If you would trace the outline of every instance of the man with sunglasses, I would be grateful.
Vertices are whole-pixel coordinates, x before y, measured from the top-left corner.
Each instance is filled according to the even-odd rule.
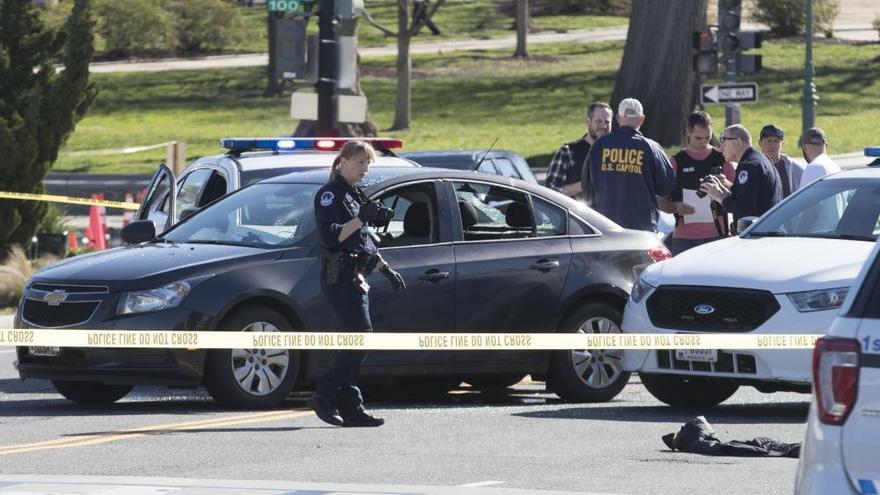
[[[723,180],[713,180],[702,183],[701,189],[733,215],[733,228],[741,217],[760,216],[782,200],[782,186],[780,177],[778,172],[766,156],[751,147],[751,135],[743,125],[735,124],[724,129],[720,140],[722,153],[727,161],[738,163],[734,182],[730,184]]]

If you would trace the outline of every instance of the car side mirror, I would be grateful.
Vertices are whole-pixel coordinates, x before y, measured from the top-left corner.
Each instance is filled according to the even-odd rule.
[[[179,216],[179,220],[177,221],[182,221],[191,216],[200,210],[200,208],[194,207],[190,208],[187,208],[182,211]]]
[[[745,231],[749,227],[758,219],[758,217],[752,216],[746,216],[748,217],[743,217],[737,220],[736,229],[737,227],[737,233],[741,233]]]
[[[142,220],[140,221],[133,222],[122,228],[120,233],[122,240],[129,244],[137,244],[148,241],[156,237],[155,225],[152,220]]]

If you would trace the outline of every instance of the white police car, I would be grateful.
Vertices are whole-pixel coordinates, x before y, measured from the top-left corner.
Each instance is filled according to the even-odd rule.
[[[795,494],[800,495],[836,494],[869,495],[880,493],[880,464],[876,456],[880,448],[880,246],[876,244],[868,262],[853,285],[851,294],[826,336],[818,341],[813,354],[812,366],[814,393],[808,420],[808,427],[797,473]]]
[[[374,165],[412,167],[419,166],[408,160],[395,156],[392,150],[402,148],[402,140],[386,138],[222,138],[219,144],[228,151],[224,154],[202,157],[190,164],[175,181],[172,171],[166,165],[161,165],[154,176],[134,220],[152,220],[156,226],[156,232],[160,233],[178,221],[181,215],[196,210],[229,193],[258,181],[292,172],[330,167],[340,148],[349,140],[356,139],[370,142],[379,154]]]
[[[880,168],[860,168],[825,177],[791,196],[757,220],[739,236],[710,243],[684,252],[672,259],[646,268],[626,305],[621,330],[625,333],[688,333],[825,334],[880,232]],[[809,350],[772,349],[742,350],[707,349],[626,351],[623,366],[626,371],[638,371],[647,390],[661,401],[674,406],[711,407],[729,398],[741,385],[751,385],[764,392],[787,390],[809,392],[811,380]]]

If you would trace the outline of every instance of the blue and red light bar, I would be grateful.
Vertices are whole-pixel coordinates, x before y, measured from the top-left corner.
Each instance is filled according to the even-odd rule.
[[[239,153],[251,151],[271,151],[275,152],[301,150],[338,151],[346,142],[357,140],[371,143],[374,147],[387,150],[402,148],[403,144],[402,140],[389,138],[290,138],[279,137],[281,138],[224,138],[220,140],[220,145],[231,153]]]

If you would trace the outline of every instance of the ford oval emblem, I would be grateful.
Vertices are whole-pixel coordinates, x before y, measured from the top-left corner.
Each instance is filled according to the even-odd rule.
[[[694,312],[701,315],[707,315],[715,312],[715,308],[713,306],[706,304],[701,304],[694,307]]]

